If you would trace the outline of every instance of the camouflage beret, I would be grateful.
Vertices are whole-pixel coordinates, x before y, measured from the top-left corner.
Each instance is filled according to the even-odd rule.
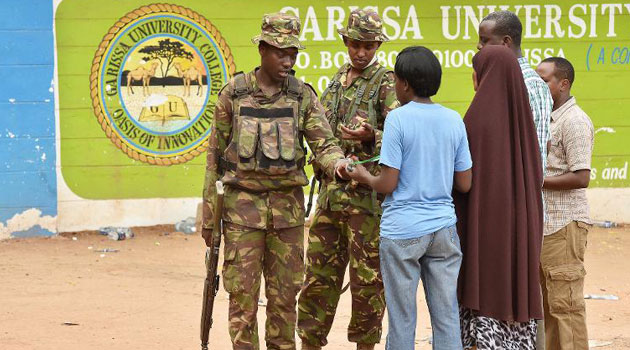
[[[370,9],[355,9],[350,14],[348,21],[347,27],[338,30],[338,33],[343,36],[352,39],[362,41],[377,41],[384,42],[389,40],[383,32],[382,20],[376,12]]]
[[[305,49],[304,45],[299,40],[299,35],[301,28],[300,20],[295,16],[284,13],[274,13],[270,14],[264,14],[261,27],[261,34],[252,38],[252,43],[257,44],[262,41],[279,48],[285,48],[294,47],[298,49]]]

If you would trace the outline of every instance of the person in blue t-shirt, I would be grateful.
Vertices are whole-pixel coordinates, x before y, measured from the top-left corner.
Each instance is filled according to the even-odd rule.
[[[428,48],[418,46],[405,48],[398,56],[395,64],[396,94],[402,106],[390,112],[385,122],[380,161],[383,166],[380,175],[374,177],[359,164],[351,171],[347,169],[348,175],[359,182],[368,184],[378,192],[387,194],[383,204],[381,227],[380,258],[389,322],[386,349],[414,350],[416,324],[416,294],[418,283],[422,279],[433,330],[433,349],[462,350],[457,295],[457,282],[462,256],[455,224],[457,220],[451,195],[453,187],[459,192],[468,193],[472,180],[472,163],[464,123],[457,112],[432,102],[431,97],[437,93],[441,80],[441,66],[435,55]]]

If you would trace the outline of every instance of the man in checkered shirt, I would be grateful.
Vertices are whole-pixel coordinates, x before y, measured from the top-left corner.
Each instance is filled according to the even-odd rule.
[[[551,118],[551,143],[544,182],[543,191],[547,206],[548,219],[545,223],[543,246],[541,256],[541,278],[545,323],[546,350],[588,350],[585,304],[583,298],[583,291],[585,271],[584,266],[584,257],[590,224],[589,211],[585,190],[589,183],[592,153],[594,140],[594,127],[588,115],[577,105],[576,100],[570,93],[575,74],[574,69],[570,62],[563,58],[554,57],[543,60],[536,70],[549,86],[554,102]]]

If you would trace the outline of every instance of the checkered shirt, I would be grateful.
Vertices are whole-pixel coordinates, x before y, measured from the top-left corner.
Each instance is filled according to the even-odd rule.
[[[540,152],[541,156],[543,173],[546,169],[547,147],[547,142],[550,137],[549,124],[550,126],[550,118],[553,107],[553,100],[549,89],[547,85],[531,67],[526,58],[522,57],[518,59],[528,92],[530,104],[537,133]]]
[[[576,99],[572,97],[559,108],[551,113],[551,144],[546,171],[546,176],[557,176],[572,172],[591,168],[591,160],[594,141],[594,130],[593,125],[589,117],[576,103]],[[557,232],[572,221],[580,221],[590,224],[589,211],[585,189],[561,190],[550,190],[544,189],[543,192],[547,208],[547,220],[545,224],[544,235],[549,235]]]

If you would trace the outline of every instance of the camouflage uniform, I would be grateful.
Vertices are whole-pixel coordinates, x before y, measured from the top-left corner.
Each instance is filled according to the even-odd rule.
[[[322,177],[317,207],[309,232],[309,243],[307,255],[307,271],[305,285],[301,293],[298,305],[298,333],[304,343],[316,346],[325,346],[340,296],[346,267],[350,263],[350,284],[352,296],[352,316],[348,329],[348,339],[359,344],[373,344],[380,341],[382,329],[382,320],[385,309],[384,290],[379,268],[379,252],[380,198],[369,187],[337,181],[329,177]],[[327,117],[346,155],[354,155],[363,160],[379,154],[385,117],[389,111],[398,106],[395,94],[393,73],[376,63],[366,68],[352,83],[347,81],[350,65],[346,64],[336,73],[321,100],[327,111]],[[370,11],[356,10],[351,13],[347,28],[338,30],[340,34],[355,40],[374,41],[384,41],[388,39],[382,34],[380,17],[375,13]],[[362,121],[370,122],[375,132],[375,142],[341,140],[341,125],[351,128],[359,127]],[[380,167],[375,163],[365,164],[374,175],[380,173]]]
[[[246,74],[238,74],[228,82],[220,94],[215,110],[214,125],[210,138],[204,189],[203,235],[211,232],[216,191],[213,185],[220,178],[225,186],[223,221],[225,238],[223,280],[225,289],[229,294],[229,330],[234,349],[259,349],[256,315],[259,297],[261,273],[264,274],[267,300],[266,341],[267,349],[295,349],[296,297],[303,282],[304,262],[304,198],[302,186],[308,183],[303,167],[305,163],[304,138],[317,156],[317,161],[329,176],[334,176],[334,164],[343,157],[325,117],[324,110],[312,89],[291,75],[287,78],[281,91],[272,96],[266,96],[257,84],[255,70]],[[300,26],[298,18],[282,14],[273,14],[264,16],[261,35],[254,38],[253,43],[262,41],[281,48],[302,47],[297,38]]]

